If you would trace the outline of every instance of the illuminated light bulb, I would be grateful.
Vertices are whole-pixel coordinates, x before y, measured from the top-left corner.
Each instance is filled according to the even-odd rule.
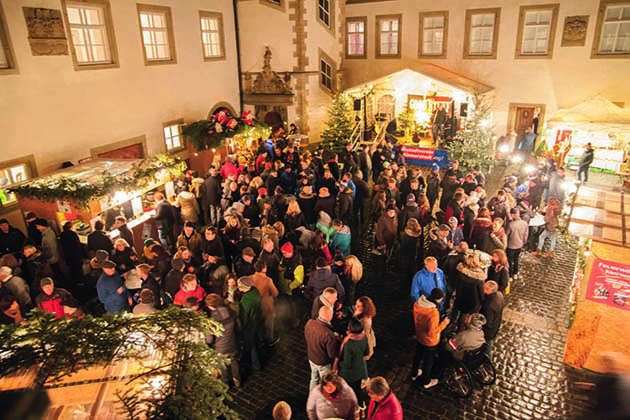
[[[536,168],[532,165],[526,165],[525,168],[526,173],[529,173],[527,174],[534,172]]]
[[[517,163],[521,163],[523,160],[523,158],[519,155],[514,155],[511,160],[513,164],[514,163],[517,164]]]
[[[584,252],[584,256],[588,257],[589,256],[591,255],[591,251],[589,250],[585,250]]]
[[[507,145],[502,145],[499,147],[499,151],[503,153],[504,153],[508,152],[509,148]]]

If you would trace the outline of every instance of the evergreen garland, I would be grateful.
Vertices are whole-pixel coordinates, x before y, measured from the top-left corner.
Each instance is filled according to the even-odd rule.
[[[240,117],[233,117],[226,111],[221,111],[213,116],[210,120],[200,120],[184,127],[182,133],[189,141],[197,151],[207,150],[221,147],[225,145],[225,139],[234,137],[238,135],[248,134],[249,136],[259,138],[265,138],[269,136],[270,132],[269,126],[251,117],[251,111],[246,112]]]
[[[50,176],[13,186],[8,189],[11,193],[18,193],[21,197],[51,202],[59,200],[69,200],[74,201],[87,209],[90,200],[109,195],[117,191],[127,191],[140,189],[145,187],[156,178],[157,174],[165,171],[171,179],[180,177],[186,169],[186,163],[180,158],[166,154],[162,154],[148,158],[137,164],[132,165],[131,169],[125,173],[114,176],[107,171],[102,172],[102,182],[96,183],[89,183],[80,179]]]
[[[491,108],[486,99],[484,94],[475,91],[472,96],[472,102],[473,106],[470,110],[465,129],[459,132],[456,138],[447,143],[445,147],[449,153],[449,160],[452,161],[456,160],[460,162],[463,168],[469,169],[478,165],[485,170],[494,163],[493,150],[491,139],[491,128],[489,122]]]
[[[325,149],[337,153],[343,151],[351,136],[355,125],[353,106],[350,98],[341,92],[333,97],[332,103],[329,108],[328,113],[328,119],[326,122],[327,128],[321,134],[321,143]]]
[[[120,412],[129,418],[164,419],[182,418],[191,419],[238,419],[238,414],[224,404],[231,399],[226,387],[218,377],[221,367],[229,362],[225,356],[217,354],[206,345],[204,338],[207,334],[220,335],[223,329],[221,325],[197,312],[171,307],[156,313],[138,317],[128,313],[108,314],[100,318],[88,316],[78,319],[56,319],[54,314],[38,310],[31,311],[25,323],[0,327],[0,372],[4,375],[26,371],[34,366],[39,366],[32,388],[43,389],[83,369],[103,366],[109,363],[126,360],[147,361],[147,350],[151,348],[158,356],[158,366],[131,379],[128,384],[138,381],[138,385],[117,395],[121,402]]]

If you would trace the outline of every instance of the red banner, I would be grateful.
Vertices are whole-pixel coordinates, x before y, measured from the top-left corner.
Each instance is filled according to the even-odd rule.
[[[426,160],[431,161],[434,159],[435,149],[422,148],[416,147],[403,146],[403,154],[405,158],[410,159]]]
[[[595,258],[593,264],[586,293],[586,299],[597,302],[625,310],[630,310],[630,265]]]

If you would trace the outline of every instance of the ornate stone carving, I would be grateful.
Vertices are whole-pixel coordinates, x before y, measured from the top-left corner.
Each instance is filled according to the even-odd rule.
[[[587,30],[589,18],[588,14],[581,16],[569,16],[565,17],[561,46],[584,46],[586,41]]]
[[[23,11],[29,36],[28,38],[32,53],[35,56],[68,55],[68,48],[61,14],[60,10],[55,9],[39,8],[23,7]]]
[[[262,72],[259,72],[252,84],[250,81],[251,76],[248,73],[245,77],[248,87],[247,94],[292,94],[291,90],[288,84],[290,80],[290,74],[285,74],[284,80],[275,72],[271,68],[271,62],[272,54],[268,46],[266,49],[264,56],[264,64]]]

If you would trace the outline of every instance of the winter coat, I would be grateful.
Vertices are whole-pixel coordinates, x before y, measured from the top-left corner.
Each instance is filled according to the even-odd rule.
[[[173,269],[171,269],[166,275],[163,282],[163,286],[164,290],[170,294],[171,298],[175,296],[180,289],[183,277],[185,274],[184,272]]]
[[[502,316],[504,305],[504,298],[502,292],[496,292],[486,296],[479,312],[484,315],[486,319],[486,323],[483,327],[484,335],[486,341],[493,340],[497,334],[502,320]]]
[[[89,234],[87,238],[87,251],[105,250],[111,255],[113,248],[113,242],[106,233],[101,230],[96,230]]]
[[[9,229],[7,233],[0,230],[0,255],[9,254],[15,253],[21,251],[24,244],[26,240],[26,237],[22,231],[14,227],[9,225]]]
[[[307,412],[309,420],[339,419],[350,420],[354,420],[357,406],[357,398],[351,387],[341,378],[342,384],[341,389],[337,397],[334,401],[330,401],[323,393],[321,384],[311,390],[307,403]]]
[[[275,250],[271,252],[269,252],[263,249],[263,250],[259,256],[259,260],[266,262],[267,272],[267,276],[271,278],[276,286],[279,281],[279,268],[280,258]]]
[[[24,314],[30,310],[33,306],[30,294],[30,289],[25,280],[20,277],[11,275],[10,277],[2,281],[2,288],[6,288],[15,297],[19,304],[22,312]]]
[[[272,280],[263,273],[256,273],[251,276],[254,281],[254,286],[259,292],[261,296],[260,307],[260,314],[263,321],[275,318],[276,314],[274,304],[274,298],[278,296],[278,291]]]
[[[120,276],[117,272],[110,276],[103,272],[99,278],[96,286],[99,299],[104,305],[107,312],[112,313],[123,311],[128,307],[128,299],[130,295],[125,286]],[[122,287],[124,291],[120,294],[116,291]]]
[[[224,306],[219,306],[214,310],[210,310],[206,306],[204,309],[210,316],[213,320],[222,325],[224,329],[221,335],[211,335],[205,338],[208,344],[212,345],[217,353],[228,354],[236,352],[236,314],[230,307]]]
[[[329,267],[317,268],[314,273],[309,278],[307,286],[307,291],[313,299],[317,297],[328,287],[331,287],[336,289],[338,293],[338,301],[343,302],[345,295],[345,291],[338,276],[330,271]]]
[[[490,210],[493,219],[498,218],[505,220],[509,217],[509,213],[510,209],[508,200],[504,199],[503,201],[499,201],[497,197],[492,197],[487,204],[487,208]]]
[[[285,224],[289,232],[295,231],[298,227],[302,226],[306,226],[306,219],[304,214],[301,210],[298,214],[285,214]]]
[[[340,230],[335,233],[332,242],[332,252],[338,250],[345,256],[350,255],[351,251],[351,232],[349,227],[344,225]]]
[[[436,258],[441,268],[446,258],[451,251],[451,248],[448,246],[447,239],[442,239],[437,232],[437,228],[433,228],[429,233],[430,241],[429,246],[427,252],[427,256],[430,256]]]
[[[529,229],[528,223],[521,219],[517,219],[510,222],[507,226],[505,230],[507,238],[507,249],[522,249],[527,242]]]
[[[509,285],[509,274],[508,267],[492,263],[488,268],[488,273],[486,281],[495,281],[498,285],[498,289],[501,293],[505,293],[505,291]]]
[[[56,318],[60,318],[64,316],[64,310],[62,304],[66,299],[71,297],[70,293],[64,289],[58,288],[54,288],[51,295],[47,295],[42,291],[35,299],[35,304],[38,308],[43,310],[47,312],[56,314]]]
[[[183,246],[187,247],[190,252],[196,257],[200,257],[203,251],[204,239],[199,232],[193,231],[192,235],[189,237],[186,236],[184,231],[182,231],[177,240],[177,247]]]
[[[463,213],[463,209],[459,203],[455,199],[451,199],[448,204],[445,213],[444,218],[444,222],[447,223],[451,217],[455,217],[458,221],[458,225],[462,225],[464,220]]]
[[[426,193],[427,198],[431,198],[436,199],[439,194],[440,182],[441,182],[439,174],[434,174],[436,173],[432,172],[427,176],[426,184],[427,182]]]
[[[68,266],[80,265],[82,260],[88,258],[84,245],[80,241],[78,234],[71,230],[65,230],[60,235],[60,241],[64,254],[65,260]]]
[[[330,323],[325,322],[320,319],[310,319],[305,326],[305,336],[307,344],[307,353],[309,361],[319,366],[331,365],[338,353],[340,343],[333,331]]]
[[[181,216],[184,222],[189,221],[195,223],[198,221],[199,208],[197,200],[193,193],[186,191],[182,191],[177,197],[175,205],[176,206],[181,208]]]
[[[375,229],[377,242],[381,246],[385,245],[386,249],[392,249],[396,240],[397,235],[398,231],[398,220],[396,216],[390,217],[385,213],[381,215],[378,221]]]
[[[323,211],[329,215],[333,220],[335,217],[335,208],[336,202],[334,197],[331,195],[327,197],[320,197],[318,198],[314,209],[316,214],[319,214],[320,211]]]
[[[454,307],[465,314],[478,313],[484,296],[484,283],[486,279],[486,275],[482,269],[471,269],[460,263],[457,267],[457,282],[456,297]]]
[[[203,301],[206,295],[205,290],[201,286],[197,286],[194,290],[190,291],[185,291],[181,286],[179,291],[175,295],[173,301],[174,304],[183,307],[188,297],[195,297],[199,303],[200,302]]]
[[[579,168],[583,168],[587,167],[591,165],[594,159],[594,150],[592,149],[585,149],[579,160]]]
[[[416,340],[421,344],[425,346],[436,346],[439,342],[441,331],[448,325],[448,321],[446,318],[440,322],[440,317],[438,309],[436,305],[428,300],[425,296],[421,296],[415,303],[413,309],[415,329],[416,331]]]
[[[432,290],[437,287],[446,292],[446,285],[444,273],[439,267],[435,273],[433,273],[424,268],[416,273],[413,279],[411,291],[411,299],[415,302],[422,296],[429,296]]]
[[[446,211],[447,203],[452,199],[456,189],[460,186],[455,176],[445,176],[445,177],[440,184],[442,188],[442,195],[440,199],[439,207],[442,211]]]
[[[318,214],[318,220],[316,224],[316,228],[321,230],[325,235],[326,241],[329,241],[331,236],[335,234],[335,230],[332,226],[332,219],[329,214],[321,210]]]
[[[399,256],[401,257],[401,261],[409,271],[414,271],[416,261],[420,261],[422,256],[422,237],[423,239],[422,231],[415,231],[406,227],[401,234],[401,237],[399,247]]]
[[[48,226],[42,233],[42,244],[41,248],[42,256],[45,262],[49,264],[54,264],[58,262],[59,258],[57,243],[57,237],[54,231]],[[108,251],[111,252],[111,249]]]
[[[315,206],[318,199],[316,195],[312,194],[308,195],[302,192],[300,192],[297,199],[301,210],[304,214],[307,224],[312,225],[316,224],[318,214],[315,210]]]
[[[477,218],[473,220],[473,221],[470,233],[469,244],[469,248],[479,247],[480,243],[481,243],[483,234],[485,233],[489,234],[492,230],[492,221],[488,219],[482,218]]]
[[[370,349],[367,338],[364,334],[360,334],[360,336],[355,339],[349,338],[343,345],[343,347],[339,356],[339,375],[345,380],[350,383],[358,381],[366,377],[367,375],[366,366],[364,362],[364,357],[370,355]]]
[[[403,410],[401,404],[398,399],[390,389],[389,394],[377,405],[374,400],[370,399],[367,418],[371,420],[403,420]]]
[[[415,202],[411,204],[407,203],[403,208],[399,222],[399,228],[404,229],[407,225],[407,221],[412,218],[416,219],[421,224],[423,217],[423,213],[421,208]]]
[[[339,218],[345,218],[352,214],[353,208],[353,195],[352,190],[348,187],[344,187],[340,192],[338,196],[339,206]]]
[[[484,231],[481,235],[481,240],[477,245],[477,249],[489,254],[496,249],[500,249],[505,250],[507,242],[507,237],[504,232],[502,227],[500,230],[495,232],[491,230],[489,231]]]
[[[304,267],[300,256],[298,252],[294,252],[291,258],[286,258],[283,256],[280,262],[280,266],[282,269],[280,273],[280,288],[283,293],[291,296],[293,291],[294,290],[302,285],[304,280]]]
[[[218,206],[221,204],[222,191],[221,188],[221,183],[220,179],[216,176],[208,175],[204,182],[204,189],[205,189],[203,197],[202,205],[207,208],[209,205]]]
[[[136,257],[136,253],[131,247],[126,247],[122,252],[117,249],[114,250],[111,255],[110,260],[116,263],[117,265],[116,269],[121,275],[130,270],[136,267],[132,257]]]
[[[481,328],[472,326],[471,324],[466,324],[466,329],[457,333],[452,339],[448,341],[449,345],[446,345],[446,349],[453,352],[453,355],[458,359],[462,360],[466,351],[471,351],[480,348],[486,341],[484,337],[484,333]],[[450,345],[451,342],[455,345]]]

